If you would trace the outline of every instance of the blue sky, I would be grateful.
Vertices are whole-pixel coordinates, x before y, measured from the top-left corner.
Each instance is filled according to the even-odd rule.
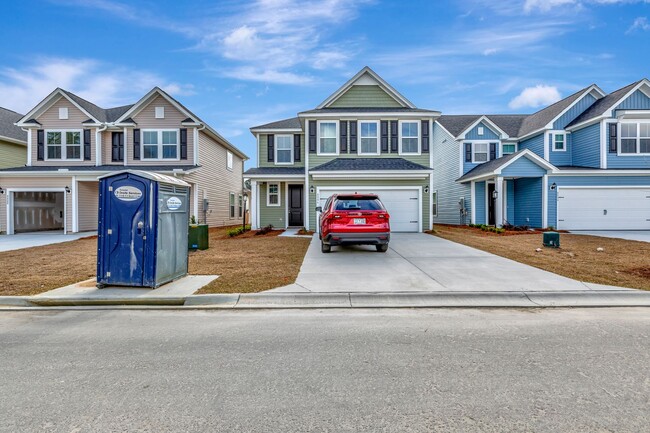
[[[104,107],[133,103],[155,85],[163,87],[250,156],[249,167],[255,165],[255,143],[248,127],[293,116],[299,111],[313,108],[367,64],[418,106],[453,114],[532,112],[594,82],[608,92],[650,75],[650,0],[469,0],[465,1],[297,0],[218,1],[27,0],[4,2],[0,25],[3,43],[0,52],[0,105],[24,113],[59,85]]]

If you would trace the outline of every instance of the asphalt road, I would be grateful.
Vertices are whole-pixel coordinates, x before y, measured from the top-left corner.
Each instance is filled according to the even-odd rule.
[[[650,309],[622,309],[528,310],[235,311],[88,311],[0,312],[0,432],[77,432],[140,431],[163,432],[295,432],[299,431],[350,432],[650,432]]]

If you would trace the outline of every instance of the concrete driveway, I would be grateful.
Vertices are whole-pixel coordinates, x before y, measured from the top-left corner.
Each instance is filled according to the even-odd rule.
[[[419,233],[393,233],[391,239],[389,251],[385,253],[378,253],[373,246],[334,247],[329,254],[320,253],[320,242],[317,236],[313,238],[295,284],[272,290],[279,292],[402,292],[463,291],[533,291],[596,290],[619,289],[614,287],[580,282],[485,252],[430,235]]]
[[[641,231],[571,231],[570,234],[585,235],[596,236],[629,240],[632,240],[646,242],[650,242],[650,230]]]
[[[10,235],[4,235],[0,236],[0,252],[10,251],[59,243],[71,241],[86,237],[97,235],[97,232],[84,232],[72,234],[65,234],[61,231],[56,231],[54,232],[49,232],[29,233]]]

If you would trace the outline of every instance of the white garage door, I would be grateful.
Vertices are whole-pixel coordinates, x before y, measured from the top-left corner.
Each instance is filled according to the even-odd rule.
[[[350,193],[372,193],[377,194],[389,213],[390,215],[391,232],[416,232],[420,231],[420,201],[418,189],[400,189],[396,190],[390,189],[385,190],[378,188],[359,187],[354,189],[342,189],[319,188],[320,206],[324,205],[326,200],[333,194]]]
[[[623,188],[558,188],[558,203],[557,207],[558,229],[565,230],[641,230],[650,229],[650,188]]]

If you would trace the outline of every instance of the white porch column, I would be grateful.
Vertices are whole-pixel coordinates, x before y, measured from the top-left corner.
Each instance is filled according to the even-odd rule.
[[[255,230],[259,229],[257,222],[258,198],[258,186],[257,181],[253,180],[251,182],[251,202],[249,207],[250,209],[250,218],[251,230]]]
[[[497,196],[495,203],[495,224],[498,228],[503,226],[504,204],[504,193],[505,195],[504,186],[504,182],[503,177],[497,177],[495,184],[495,189]]]

